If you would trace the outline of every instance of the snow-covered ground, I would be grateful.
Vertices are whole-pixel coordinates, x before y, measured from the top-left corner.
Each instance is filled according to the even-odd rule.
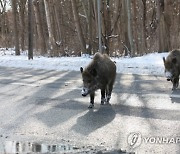
[[[27,53],[28,52],[24,52],[19,56],[15,56],[15,52],[12,48],[8,50],[0,48],[0,66],[14,67],[23,68],[45,69],[49,70],[68,71],[78,71],[81,66],[83,67],[87,65],[91,60],[91,58],[87,57],[66,57],[50,58],[39,56],[34,56],[34,60],[28,60]],[[116,61],[117,69],[117,73],[133,74],[154,75],[163,76],[164,74],[164,67],[162,58],[163,56],[167,57],[167,53],[153,53],[141,57],[129,58],[112,58],[113,61]]]

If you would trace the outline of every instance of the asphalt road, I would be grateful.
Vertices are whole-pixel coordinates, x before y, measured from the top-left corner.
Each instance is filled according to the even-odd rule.
[[[129,152],[133,151],[140,154],[144,153],[173,154],[180,154],[180,88],[173,92],[171,90],[172,84],[166,81],[165,77],[138,75],[132,75],[118,74],[116,80],[111,101],[111,106],[100,106],[100,91],[96,91],[95,108],[90,110],[88,109],[89,97],[82,97],[81,92],[82,82],[80,72],[65,72],[12,68],[0,67],[0,153],[4,152],[30,150],[39,151],[48,150],[52,152],[66,151],[67,153],[74,150],[76,152],[85,151],[90,153],[100,151],[111,151],[110,153],[117,153],[120,149]]]

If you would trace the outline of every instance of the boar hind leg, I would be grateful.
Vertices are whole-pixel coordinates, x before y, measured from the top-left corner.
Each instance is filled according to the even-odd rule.
[[[102,88],[101,91],[101,105],[104,105],[105,101],[106,101],[105,96],[105,92],[106,92],[105,88]]]
[[[95,92],[91,92],[93,93],[90,93],[90,104],[88,108],[93,108],[94,106],[94,100]]]
[[[172,83],[173,81],[173,86],[172,90],[174,90],[178,88],[179,84],[179,77],[178,77],[174,79],[173,79]]]
[[[111,98],[112,88],[112,86],[107,86],[106,93],[106,102],[108,105]]]

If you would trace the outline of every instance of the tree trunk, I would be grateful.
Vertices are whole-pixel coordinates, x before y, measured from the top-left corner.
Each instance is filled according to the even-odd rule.
[[[144,9],[143,10],[143,26],[142,30],[143,40],[142,42],[143,46],[142,46],[144,51],[144,49],[147,50],[147,44],[146,40],[147,36],[146,23],[146,10],[147,12],[146,4],[146,0],[142,0]]]
[[[20,38],[21,42],[21,50],[24,51],[25,51],[25,8],[27,0],[20,0],[19,5],[20,17],[21,31],[20,30],[21,40]]]
[[[17,1],[15,0],[11,0],[12,5],[13,17],[14,31],[14,35],[15,39],[14,37],[15,41],[15,55],[20,55],[19,42],[19,33],[18,28],[17,13]]]
[[[1,17],[0,23],[1,31],[0,29],[1,35],[1,39],[3,40],[1,40],[3,47],[6,46],[7,46],[7,42],[6,31],[7,28],[6,25],[7,27],[6,22],[6,7],[7,3],[5,0],[4,2],[0,1],[0,19]]]
[[[28,0],[28,43],[29,41],[28,48],[28,57],[29,61],[31,59],[33,59],[33,22],[32,18],[33,20],[32,15],[32,0]]]
[[[57,0],[54,2],[54,9],[55,19],[57,30],[57,36],[56,40],[57,40],[59,44],[61,40],[61,31],[60,21],[59,17],[60,19],[58,11],[60,11],[60,6],[59,8],[60,4],[60,2],[61,1]]]
[[[104,43],[105,53],[109,55],[110,40],[111,30],[111,22],[110,15],[109,4],[109,0],[105,1],[103,1],[103,21],[104,25],[103,32],[104,33],[103,35],[104,37],[103,36]]]
[[[35,16],[37,28],[38,38],[40,46],[41,54],[41,55],[45,55],[47,52],[46,44],[45,39],[44,33],[43,30],[44,26],[43,28],[41,13],[40,11],[39,2],[37,1],[35,1],[33,2],[34,6]]]
[[[118,0],[114,2],[115,4],[114,3],[115,7],[114,5],[115,8],[113,16],[112,21],[111,33],[112,33],[116,30],[118,21],[120,16],[120,0],[119,2]]]
[[[50,54],[50,56],[54,56],[55,54],[55,47],[56,47],[55,43],[55,39],[53,35],[53,31],[51,23],[51,19],[50,14],[51,16],[50,12],[49,1],[48,0],[44,0],[45,8],[46,17],[48,29],[49,39]]]
[[[88,46],[89,44],[88,49],[88,53],[91,54],[92,52],[92,41],[93,43],[92,38],[92,16],[93,2],[92,0],[88,0],[88,22],[89,20],[88,29]]]
[[[62,6],[61,1],[57,0],[56,1],[57,5],[56,8],[56,12],[58,20],[58,25],[59,29],[58,27],[59,31],[60,39],[59,41],[60,45],[61,49],[60,47],[60,52],[62,56],[65,55],[64,44],[65,44],[64,31],[63,22],[64,24],[63,20],[64,16],[63,15],[63,4]]]
[[[169,51],[170,42],[169,39],[170,38],[169,33],[169,27],[170,23],[168,23],[168,17],[165,16],[164,0],[160,0],[159,2],[158,0],[157,13],[159,24],[158,34],[159,38],[159,48],[158,52],[165,52]]]
[[[86,17],[87,27],[87,34],[88,42],[87,53],[91,55],[92,45],[92,16],[93,2],[92,0],[86,0],[88,1],[81,0],[82,6],[83,4],[83,9]],[[86,2],[87,4],[88,7],[86,7]]]
[[[126,1],[126,5],[127,17],[127,21],[128,21],[127,25],[128,23],[127,28],[128,38],[130,46],[130,56],[134,56],[133,40],[132,35],[131,20],[131,4],[130,0],[125,0]]]
[[[86,49],[86,45],[82,30],[80,23],[79,14],[78,16],[77,6],[76,6],[77,4],[76,0],[71,0],[72,4],[72,8],[74,17],[75,24],[78,35],[80,41],[81,49],[83,53],[87,53]]]
[[[122,22],[120,23],[123,28],[119,27],[122,28],[119,30],[122,30],[122,34],[124,35],[124,42],[122,42],[124,47],[123,46],[124,52],[124,56],[128,56],[130,54],[131,46],[130,48],[130,43],[128,37],[128,30],[127,25],[128,27],[128,22],[127,17],[128,19],[127,14],[127,9],[126,0],[123,0],[122,4],[123,8],[123,11]],[[121,31],[120,32],[121,34]]]

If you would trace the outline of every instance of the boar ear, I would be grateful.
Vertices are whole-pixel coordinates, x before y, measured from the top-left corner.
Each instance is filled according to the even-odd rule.
[[[173,58],[172,61],[173,64],[176,64],[177,60],[176,58]]]
[[[163,61],[165,64],[165,57],[163,57]]]
[[[95,68],[91,70],[90,69],[90,73],[95,77],[97,74],[97,72]]]
[[[83,73],[83,67],[80,67],[80,72]]]

